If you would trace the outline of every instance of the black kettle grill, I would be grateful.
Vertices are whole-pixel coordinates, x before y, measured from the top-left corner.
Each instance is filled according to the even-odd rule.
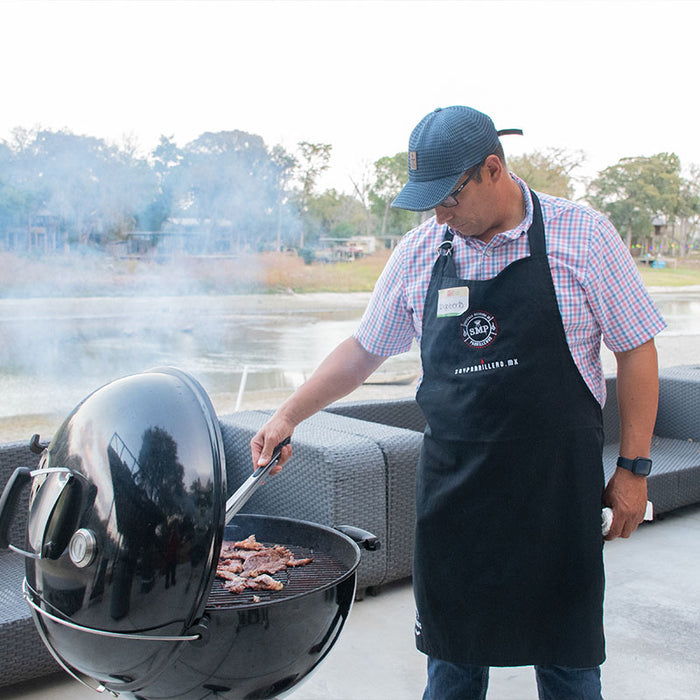
[[[223,442],[217,417],[205,391],[194,378],[175,368],[159,368],[111,382],[88,396],[66,419],[45,451],[37,470],[16,469],[0,500],[0,544],[26,556],[24,594],[41,637],[60,665],[78,681],[96,690],[143,700],[282,697],[293,690],[324,658],[337,639],[353,603],[360,552],[356,542],[343,532],[308,522],[258,515],[235,515],[226,526],[226,472]],[[297,557],[312,557],[312,564],[276,574],[284,589],[232,595],[215,578],[222,540],[242,540],[253,533],[259,542],[286,545]],[[6,541],[10,523],[21,489],[31,484],[27,541],[23,549]],[[378,547],[375,537],[348,527],[346,531],[369,550]]]

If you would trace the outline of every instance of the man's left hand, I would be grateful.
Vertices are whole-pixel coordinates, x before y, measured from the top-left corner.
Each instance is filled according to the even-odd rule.
[[[613,513],[613,520],[609,533],[605,536],[605,540],[612,540],[618,537],[628,538],[637,528],[644,518],[647,501],[647,482],[646,477],[637,475],[625,469],[618,467],[609,482],[603,494],[603,505],[611,508]]]

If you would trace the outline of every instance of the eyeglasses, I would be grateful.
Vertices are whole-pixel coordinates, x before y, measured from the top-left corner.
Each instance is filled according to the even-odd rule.
[[[454,207],[459,204],[457,196],[464,188],[476,175],[481,169],[484,164],[484,160],[480,163],[476,165],[474,170],[460,186],[442,200],[437,206],[448,208]]]

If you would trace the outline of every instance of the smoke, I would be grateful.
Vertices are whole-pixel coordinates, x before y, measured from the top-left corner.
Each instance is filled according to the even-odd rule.
[[[205,386],[219,415],[234,410],[243,372],[247,369],[246,396],[269,391],[277,394],[272,406],[303,381],[333,347],[352,332],[366,302],[366,295],[239,295],[210,293],[188,273],[187,265],[173,262],[159,268],[158,276],[132,273],[128,294],[93,296],[51,296],[51,277],[47,275],[33,286],[34,297],[0,297],[0,417],[4,427],[14,418],[29,415],[53,415],[60,422],[82,399],[107,382],[157,366],[176,366],[192,374]],[[157,285],[169,276],[178,276],[179,295],[171,294],[172,284]],[[63,293],[70,289],[65,267],[61,269]],[[79,293],[81,261],[73,275]],[[26,439],[28,435],[10,435],[6,432],[0,439]]]

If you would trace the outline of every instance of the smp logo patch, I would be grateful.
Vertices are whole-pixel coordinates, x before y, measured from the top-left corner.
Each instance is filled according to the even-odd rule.
[[[483,348],[491,344],[496,337],[498,332],[496,321],[492,315],[486,312],[478,311],[468,315],[460,324],[461,330],[462,338],[466,344],[474,348]]]

